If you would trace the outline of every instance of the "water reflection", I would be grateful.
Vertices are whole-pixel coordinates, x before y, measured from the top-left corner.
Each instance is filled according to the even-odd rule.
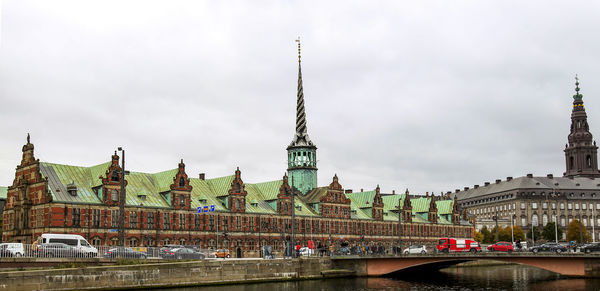
[[[256,291],[279,290],[322,290],[341,291],[374,290],[515,290],[551,291],[556,290],[600,290],[600,279],[565,279],[548,271],[520,265],[505,265],[499,266],[458,268],[454,267],[438,271],[432,271],[385,278],[352,278],[285,282],[230,285],[172,289],[162,289],[160,290],[195,291],[199,290],[218,291]]]

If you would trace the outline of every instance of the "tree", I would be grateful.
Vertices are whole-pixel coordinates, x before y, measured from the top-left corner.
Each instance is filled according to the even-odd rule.
[[[519,226],[515,225],[516,226],[513,226],[514,237],[515,241],[518,240],[525,240],[525,235],[523,231]]]
[[[501,241],[505,241],[510,242],[512,239],[511,228],[507,226],[508,227],[500,228],[499,235],[499,240]]]
[[[567,241],[575,241],[578,243],[584,243],[590,241],[591,239],[590,234],[589,234],[584,226],[583,227],[579,221],[580,220],[574,220],[569,224],[567,232]],[[581,235],[581,230],[583,231],[582,234],[584,235]],[[583,242],[581,240],[582,236],[583,238]]]
[[[483,240],[482,243],[492,243],[493,239],[491,232],[490,232],[486,226],[484,226],[480,231],[483,236]]]
[[[544,239],[548,241],[554,241],[556,238],[555,229],[559,230],[558,231],[558,237],[562,239],[562,229],[560,228],[556,228],[556,226],[554,222],[550,222],[546,224],[546,225],[543,229],[541,234]]]
[[[480,232],[475,230],[474,235],[474,240],[479,242],[482,243],[483,243],[484,239],[484,235]]]
[[[526,231],[526,235],[528,239],[538,240],[542,239],[539,227],[533,227],[533,238],[532,235],[532,229],[529,229]]]

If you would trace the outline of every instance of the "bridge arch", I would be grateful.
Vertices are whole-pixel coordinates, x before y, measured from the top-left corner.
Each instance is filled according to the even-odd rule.
[[[442,268],[458,264],[463,262],[481,260],[489,260],[514,263],[531,266],[567,276],[585,276],[591,274],[586,274],[586,265],[600,265],[600,257],[595,257],[591,258],[579,255],[552,255],[548,256],[542,255],[503,254],[495,255],[482,254],[474,255],[467,255],[452,254],[447,255],[406,256],[400,257],[381,257],[348,259],[334,259],[334,263],[337,267],[353,269],[359,275],[378,276],[423,268]],[[355,260],[352,264],[349,260]],[[348,262],[341,263],[345,260]]]

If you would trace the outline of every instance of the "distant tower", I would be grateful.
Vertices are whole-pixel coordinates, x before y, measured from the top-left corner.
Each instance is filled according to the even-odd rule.
[[[574,98],[571,119],[571,124],[570,133],[568,137],[568,145],[565,146],[566,170],[564,177],[600,177],[600,172],[598,171],[597,156],[597,147],[588,126],[587,117],[582,99],[583,95],[578,92],[580,91],[578,79],[576,75],[576,94],[572,97]]]
[[[305,194],[317,187],[317,181],[316,152],[317,148],[310,139],[307,133],[306,118],[304,107],[304,102],[301,67],[301,52],[300,41],[298,38],[298,58],[299,66],[298,77],[297,100],[296,125],[296,131],[292,141],[287,148],[288,158],[288,172],[290,185],[296,188],[303,194]]]

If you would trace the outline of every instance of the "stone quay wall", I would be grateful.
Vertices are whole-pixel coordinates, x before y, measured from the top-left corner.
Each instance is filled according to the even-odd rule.
[[[0,272],[0,291],[7,290],[65,290],[80,289],[100,290],[190,286],[234,283],[324,278],[331,269],[331,260],[327,258],[301,258],[299,259],[278,259],[266,260],[262,259],[226,260],[211,260],[147,264],[108,266],[99,266],[76,268]]]

